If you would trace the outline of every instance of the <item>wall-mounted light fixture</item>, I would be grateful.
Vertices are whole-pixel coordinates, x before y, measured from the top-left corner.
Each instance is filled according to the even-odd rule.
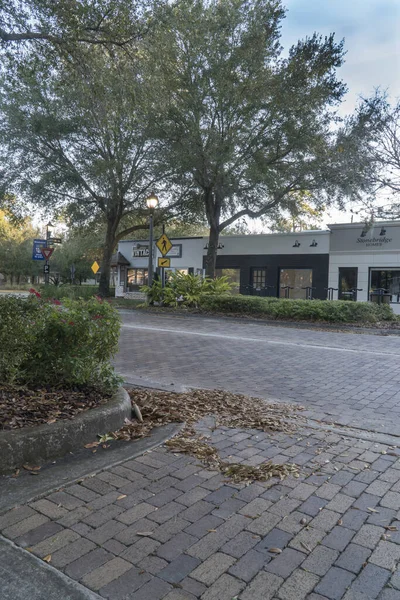
[[[310,247],[316,247],[318,244],[315,239],[313,239],[311,245],[310,243]]]
[[[300,243],[297,239],[293,245],[293,247],[297,248],[300,247],[301,244]]]
[[[386,229],[383,227],[381,227],[381,230],[379,235],[381,236],[385,236],[386,234]]]

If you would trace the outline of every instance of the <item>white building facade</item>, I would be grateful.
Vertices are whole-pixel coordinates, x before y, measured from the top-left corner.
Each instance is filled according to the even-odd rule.
[[[395,313],[400,314],[400,222],[377,223],[367,229],[364,223],[330,225],[328,230],[270,234],[221,236],[217,256],[217,275],[226,275],[235,285],[236,293],[276,297],[334,299],[386,302],[391,305]],[[116,291],[117,296],[134,296],[147,281],[149,253],[149,243],[145,240],[126,240],[120,242],[118,248],[119,261]],[[178,270],[188,273],[203,274],[208,241],[207,237],[171,238],[172,248],[167,256],[172,260],[170,270]],[[157,273],[157,259],[162,256],[154,244],[153,251],[153,264]]]

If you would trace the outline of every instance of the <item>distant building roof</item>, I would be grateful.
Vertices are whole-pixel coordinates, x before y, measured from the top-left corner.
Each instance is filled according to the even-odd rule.
[[[130,265],[130,263],[121,252],[116,252],[118,253],[113,254],[111,261],[111,267],[115,267],[119,265],[128,266]]]

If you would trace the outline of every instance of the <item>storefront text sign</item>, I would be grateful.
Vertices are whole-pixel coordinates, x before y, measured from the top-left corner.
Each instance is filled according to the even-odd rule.
[[[381,247],[392,242],[392,238],[389,238],[385,236],[383,237],[358,237],[357,239],[357,243],[362,244],[366,247]]]
[[[148,257],[149,255],[149,248],[147,247],[143,248],[134,248],[132,252],[132,256],[135,257]]]

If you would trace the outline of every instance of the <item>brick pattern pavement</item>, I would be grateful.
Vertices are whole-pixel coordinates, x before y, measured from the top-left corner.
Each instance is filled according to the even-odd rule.
[[[137,312],[123,314],[124,325],[120,340],[120,350],[115,364],[127,381],[133,375],[168,384],[173,383],[191,386],[220,389],[289,402],[297,402],[307,407],[309,418],[400,436],[400,384],[399,337],[293,329],[223,320],[144,314]]]
[[[268,435],[257,431],[220,428],[212,430],[205,419],[198,427],[228,460],[253,464],[272,459],[276,462],[292,461],[302,465],[301,475],[280,481],[255,482],[247,486],[226,481],[219,473],[207,470],[194,458],[173,453],[162,447],[1,515],[0,526],[3,535],[42,559],[51,554],[50,564],[105,598],[115,600],[316,600],[400,600],[400,578],[397,569],[400,559],[400,453],[386,446],[329,432],[301,429],[293,435],[280,434]]]

